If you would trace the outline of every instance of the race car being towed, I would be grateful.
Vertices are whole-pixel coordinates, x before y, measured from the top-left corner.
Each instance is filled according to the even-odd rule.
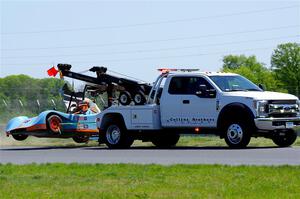
[[[11,135],[15,140],[21,141],[25,140],[29,136],[41,137],[54,138],[73,138],[74,141],[78,143],[83,143],[88,142],[90,137],[98,137],[99,132],[96,126],[96,115],[101,112],[97,105],[92,101],[85,97],[91,93],[96,88],[91,86],[86,85],[83,92],[72,92],[66,83],[62,89],[62,95],[64,99],[64,102],[67,108],[66,112],[62,112],[54,110],[49,110],[41,112],[38,116],[30,118],[25,116],[21,116],[11,119],[8,123],[6,127],[6,135],[9,136]],[[89,100],[88,104],[90,105],[90,109],[92,114],[74,114],[77,104],[84,100]]]
[[[88,141],[90,136],[97,136],[98,132],[95,121],[97,114],[83,115],[85,114],[69,114],[52,110],[41,112],[37,117],[30,118],[23,116],[15,117],[9,121],[6,127],[6,135],[9,136],[11,135],[15,140],[21,141],[25,140],[29,136],[43,137],[54,138],[73,138],[74,141],[78,143],[84,143]]]

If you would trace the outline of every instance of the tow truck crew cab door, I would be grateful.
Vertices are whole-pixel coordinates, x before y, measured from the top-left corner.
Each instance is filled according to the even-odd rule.
[[[213,87],[204,77],[196,76],[173,76],[169,81],[169,85],[168,89],[165,89],[161,99],[161,110],[162,126],[169,127],[216,127],[216,91]]]

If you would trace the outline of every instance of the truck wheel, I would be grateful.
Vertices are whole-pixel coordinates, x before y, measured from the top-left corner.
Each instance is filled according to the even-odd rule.
[[[131,102],[131,97],[129,92],[127,91],[122,91],[119,96],[119,99],[118,99],[120,103],[121,104],[125,106],[125,105],[129,105]]]
[[[169,148],[173,147],[178,143],[180,136],[179,134],[169,134],[167,135],[162,135],[154,137],[151,141],[156,147],[161,148]]]
[[[291,130],[290,131],[282,132],[280,132],[272,137],[273,142],[280,147],[287,147],[291,145],[296,141],[297,137],[297,133],[295,131]]]
[[[137,105],[141,105],[145,104],[146,100],[146,98],[143,92],[139,91],[137,93],[136,91],[133,95],[133,100],[136,106]]]
[[[77,136],[73,136],[72,139],[75,141],[73,142],[80,143],[87,143],[89,140],[89,136],[87,135],[75,135]]]
[[[132,137],[127,134],[127,131],[124,125],[119,122],[120,123],[112,123],[108,125],[105,131],[105,141],[106,145],[110,148],[131,148],[129,147],[133,144],[134,140]]]
[[[227,125],[226,123],[224,131],[225,130],[224,134],[225,140],[227,144],[230,148],[244,148],[249,144],[251,137],[251,128],[248,127],[246,123],[246,122],[236,120],[234,121],[227,122]]]
[[[59,134],[61,133],[61,127],[62,119],[57,115],[51,115],[47,120],[47,126],[50,131],[54,133]]]
[[[23,140],[27,139],[28,135],[20,134],[12,134],[12,136],[15,140],[20,141],[25,141]]]

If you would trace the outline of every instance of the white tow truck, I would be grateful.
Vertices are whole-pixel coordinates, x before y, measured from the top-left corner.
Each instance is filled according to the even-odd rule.
[[[228,146],[232,148],[241,148],[245,147],[249,144],[251,137],[263,137],[272,139],[274,143],[279,146],[284,147],[292,145],[297,138],[297,131],[300,127],[299,99],[295,96],[283,93],[264,91],[262,87],[256,85],[242,76],[230,73],[208,72],[199,72],[189,69],[161,69],[161,73],[153,85],[146,102],[144,105],[111,106],[98,115],[96,121],[99,132],[99,140],[105,142],[109,148],[127,148],[131,146],[134,140],[150,141],[155,145],[162,148],[175,146],[182,134],[214,134],[224,138]]]

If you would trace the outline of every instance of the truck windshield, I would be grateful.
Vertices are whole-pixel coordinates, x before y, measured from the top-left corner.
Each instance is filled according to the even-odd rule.
[[[223,91],[227,92],[238,91],[262,91],[259,87],[247,79],[241,76],[237,75],[232,76],[232,75],[230,76],[210,76],[210,77],[215,84]]]

